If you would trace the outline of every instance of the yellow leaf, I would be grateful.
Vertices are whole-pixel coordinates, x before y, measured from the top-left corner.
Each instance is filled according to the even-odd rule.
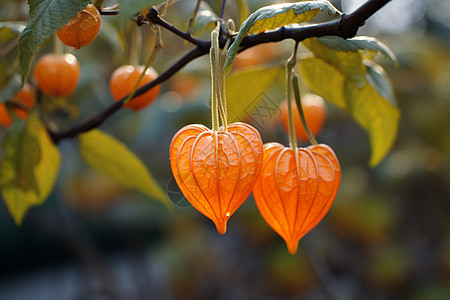
[[[228,120],[231,122],[239,121],[253,110],[264,97],[264,93],[270,86],[283,69],[279,67],[271,68],[255,67],[257,68],[250,68],[236,71],[226,78],[226,94],[228,106]]]
[[[299,64],[301,78],[313,92],[323,97],[323,98],[341,108],[346,109],[346,103],[343,91],[343,86],[345,78],[344,75],[335,68],[317,57],[309,57],[301,60]]]
[[[321,9],[317,8],[306,11],[301,14],[297,14],[295,10],[291,9],[281,14],[278,12],[280,4],[276,5],[272,5],[271,7],[275,12],[272,14],[265,15],[264,18],[259,18],[255,21],[253,25],[249,30],[247,34],[253,34],[276,29],[288,24],[308,22],[318,15]]]
[[[366,72],[366,68],[362,62],[363,58],[361,53],[358,51],[338,51],[330,49],[320,42],[320,40],[316,38],[310,38],[303,41],[302,44],[308,48],[317,57],[328,63],[329,65],[333,66],[349,79],[361,87],[364,83],[364,76]]]
[[[398,126],[400,115],[398,108],[391,103],[390,100],[382,96],[373,85],[366,81],[366,83],[363,88],[358,88],[349,81],[344,85],[345,94],[350,103],[349,109],[353,117],[368,133],[372,151],[369,165],[373,167],[377,165],[388,153],[392,146],[397,136]]]
[[[343,39],[339,37],[331,36],[323,37],[314,40],[322,46],[320,47],[325,47],[331,50],[337,51],[348,52],[360,52],[364,58],[371,59],[377,54],[379,53],[393,62],[398,63],[397,59],[395,55],[389,47],[377,39],[373,37],[363,36],[359,36],[349,39]]]
[[[13,217],[17,225],[21,224],[26,213],[32,206],[41,205],[46,199],[52,190],[56,180],[60,165],[61,159],[58,148],[52,142],[45,128],[38,118],[34,115],[30,115],[25,126],[15,128],[8,132],[3,143],[4,154],[2,162],[0,166],[0,186],[3,199],[10,213]],[[31,159],[30,150],[40,154]]]
[[[114,180],[123,186],[130,189],[136,190],[165,204],[169,208],[173,208],[167,196],[156,182],[142,161],[122,143],[111,136],[99,130],[93,130],[79,135],[80,147],[80,152],[84,160],[93,168]]]
[[[391,84],[381,67],[367,58],[373,57],[373,51],[381,52],[395,61],[395,56],[389,52],[388,48],[374,39],[366,38],[351,40],[345,40],[333,37],[334,38],[309,38],[302,43],[314,54],[314,57],[303,59],[300,64],[302,77],[307,85],[315,92],[327,100],[348,111],[352,116],[368,133],[372,151],[369,166],[375,166],[387,155],[393,144],[397,135],[400,113],[397,107]]]

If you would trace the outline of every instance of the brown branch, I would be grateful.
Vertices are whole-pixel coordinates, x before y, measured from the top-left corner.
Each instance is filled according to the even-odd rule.
[[[105,110],[82,123],[66,131],[56,132],[49,131],[52,140],[56,143],[63,139],[73,137],[79,134],[90,130],[99,126],[108,118],[120,109],[123,105],[124,100],[127,99],[128,95],[109,106]],[[156,79],[138,89],[133,98],[143,94],[150,89],[166,80],[182,68],[191,61],[199,57],[204,55],[204,49],[197,47],[189,52],[163,73],[159,75]]]
[[[248,36],[242,40],[239,51],[264,43],[273,42],[278,42],[287,39],[293,39],[298,42],[310,37],[333,36],[337,36],[347,39],[355,36],[358,30],[365,22],[370,17],[387,3],[392,0],[368,0],[349,15],[343,15],[341,19],[323,23],[310,25],[299,28],[287,28],[283,27],[276,30]],[[197,39],[189,34],[180,30],[159,17],[157,10],[152,7],[146,17],[152,23],[157,24],[197,46],[184,56],[153,81],[145,85],[138,89],[133,98],[134,98],[144,93],[156,85],[168,79],[190,62],[200,57],[209,53],[210,42]],[[114,103],[103,111],[80,124],[66,131],[56,132],[49,131],[54,142],[57,143],[63,139],[73,137],[79,134],[90,130],[99,126],[107,119],[121,108],[126,97]],[[222,48],[225,43],[224,37],[220,44]]]

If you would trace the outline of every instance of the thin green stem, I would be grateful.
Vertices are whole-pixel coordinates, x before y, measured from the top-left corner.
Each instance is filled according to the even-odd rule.
[[[211,70],[211,93],[212,125],[212,130],[216,132],[219,128],[219,106],[218,91],[219,87],[218,80],[218,72],[217,67],[218,69],[219,51],[219,42],[220,24],[218,21],[216,28],[212,31],[211,36],[210,60]]]
[[[214,58],[214,67],[215,79],[216,79],[213,84],[215,85],[216,94],[216,98],[218,102],[217,105],[219,110],[219,114],[224,130],[227,128],[226,111],[224,104],[222,89],[223,82],[223,72],[221,68],[221,61],[219,44],[218,39],[213,43],[217,43],[217,44],[214,50],[215,53]],[[218,21],[218,27],[220,30],[220,24]]]
[[[150,56],[147,62],[143,71],[140,75],[140,76],[133,89],[126,99],[123,103],[124,104],[129,103],[127,102],[131,101],[139,86],[139,85],[147,70],[153,63],[159,51],[162,47],[161,35],[160,32],[159,27],[155,27],[157,36],[154,47]]]
[[[216,88],[215,84],[214,84],[216,80],[214,67],[215,55],[213,50],[211,47],[210,53],[211,81],[211,110],[212,130],[214,131],[218,130],[219,126],[218,113],[217,103]]]
[[[294,92],[296,104],[298,109],[303,126],[308,136],[309,140],[311,144],[316,145],[318,144],[308,126],[301,103],[299,79],[298,75],[294,73],[293,77],[292,78],[292,84]]]
[[[227,104],[226,93],[225,82],[226,82],[224,74],[223,69],[227,55],[229,46],[231,42],[231,40],[229,37],[229,31],[234,32],[235,28],[235,24],[234,24],[233,20],[229,19],[226,24],[227,35],[228,37],[222,51],[220,55],[220,89],[222,104],[224,112],[224,120],[228,123],[227,108]],[[223,126],[227,129],[227,123]]]
[[[53,48],[53,50],[54,54],[61,55],[65,54],[64,53],[64,46],[63,44],[56,35],[54,35]]]
[[[289,124],[288,129],[289,141],[289,145],[292,150],[296,150],[297,146],[297,141],[295,133],[295,125],[293,115],[291,96],[291,85],[293,69],[296,63],[296,55],[298,47],[298,42],[296,42],[294,48],[292,55],[289,58],[286,63],[286,96],[288,108],[288,118]]]
[[[142,44],[142,40],[141,27],[137,26],[133,26],[131,38],[130,59],[130,64],[134,66],[138,66],[140,63],[140,59]]]
[[[219,78],[219,97],[221,108],[222,106],[224,124],[223,125],[225,131],[227,128],[227,124],[228,120],[227,115],[227,104],[226,95],[225,82],[225,78],[223,70],[223,68],[227,54],[229,45],[230,43],[230,39],[227,39],[227,41],[220,55],[218,70],[219,73],[220,71]]]

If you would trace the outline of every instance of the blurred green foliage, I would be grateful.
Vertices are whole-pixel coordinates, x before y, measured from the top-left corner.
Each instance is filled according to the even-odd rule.
[[[415,22],[394,35],[386,34],[369,23],[364,29],[378,31],[377,37],[392,49],[399,59],[399,68],[384,65],[392,80],[402,116],[397,140],[389,156],[374,169],[367,168],[370,150],[366,134],[345,112],[329,104],[327,124],[317,139],[332,146],[341,162],[343,178],[337,198],[326,218],[300,242],[300,250],[296,256],[289,255],[282,240],[263,221],[250,197],[232,218],[226,236],[218,236],[212,223],[201,216],[182,198],[173,182],[168,159],[169,143],[176,130],[189,123],[209,124],[208,98],[210,93],[208,58],[201,58],[191,63],[176,76],[163,84],[160,98],[149,108],[136,114],[123,110],[102,125],[100,129],[113,134],[131,148],[147,165],[160,185],[167,190],[177,209],[172,215],[161,204],[150,202],[138,193],[126,191],[92,170],[79,158],[74,140],[63,141],[59,146],[64,160],[56,189],[43,206],[32,208],[22,227],[15,227],[1,200],[0,210],[0,298],[37,296],[50,289],[56,299],[98,298],[119,299],[296,299],[450,299],[450,118],[450,54],[449,25],[435,17],[428,5],[438,5],[433,1],[416,1],[425,7]],[[127,49],[122,49],[113,30],[118,17],[103,16],[101,33],[92,46],[75,51],[82,68],[81,82],[76,92],[58,106],[47,108],[56,113],[58,125],[65,129],[113,103],[108,88],[109,73],[127,60]],[[170,33],[163,32],[164,47],[153,66],[161,73],[191,47]],[[274,113],[264,120],[250,113],[248,120],[260,129],[264,141],[288,142]],[[25,1],[3,0],[0,6],[0,19],[25,21],[27,17]],[[186,29],[193,1],[178,1],[164,17],[178,27]],[[279,87],[275,86],[263,96],[272,103],[279,103],[283,96],[281,79]],[[279,54],[269,64],[288,57],[292,45],[283,41],[278,46]],[[152,48],[150,33],[144,26],[143,61]],[[1,58],[2,64],[16,69],[15,50]],[[196,87],[186,91],[178,86],[183,75]],[[53,43],[49,40],[43,44],[37,56],[51,51]],[[239,13],[233,9],[234,1],[229,1],[229,14],[237,19]],[[217,10],[219,0],[208,3]],[[249,1],[252,12],[257,1]],[[60,291],[69,285],[74,287],[65,292]],[[6,131],[0,129],[0,141]]]

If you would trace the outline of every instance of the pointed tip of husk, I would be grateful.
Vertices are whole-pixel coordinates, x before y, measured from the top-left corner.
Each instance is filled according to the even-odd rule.
[[[219,222],[215,223],[217,230],[219,234],[224,235],[226,233],[227,227],[227,222],[225,221],[223,222]]]
[[[295,255],[298,249],[298,241],[286,241],[286,243],[288,250],[291,255]]]

